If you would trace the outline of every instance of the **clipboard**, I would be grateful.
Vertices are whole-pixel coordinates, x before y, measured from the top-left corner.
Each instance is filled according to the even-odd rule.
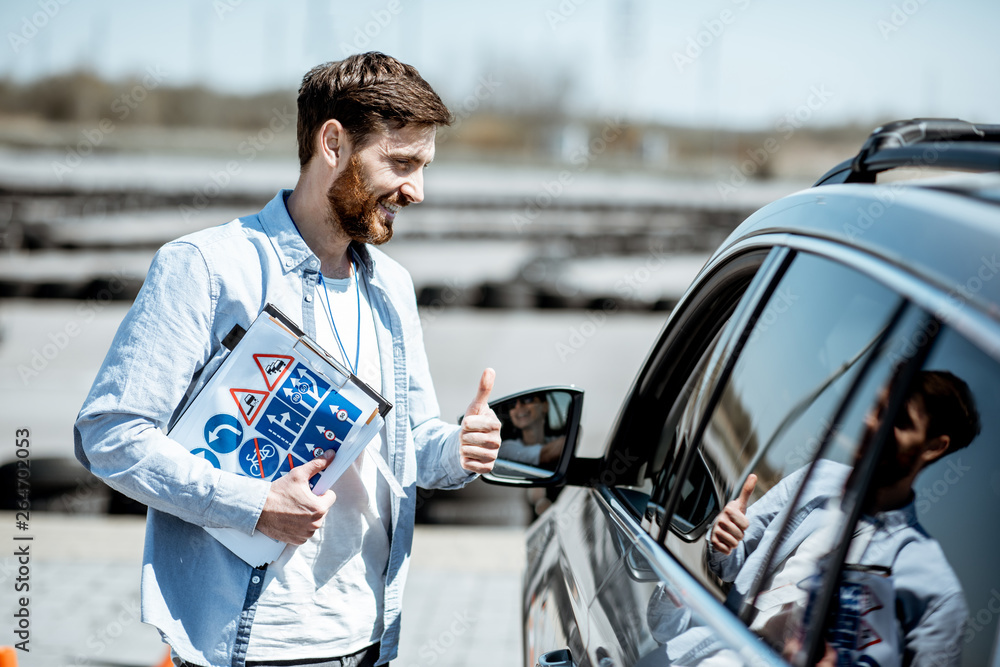
[[[246,331],[237,324],[222,343],[231,350],[217,371],[168,432],[169,436],[220,470],[272,481],[331,449],[337,453],[331,465],[308,481],[312,491],[320,496],[348,469],[380,430],[392,405],[325,351],[273,305],[269,303]],[[286,545],[259,532],[248,535],[233,528],[205,528],[209,533],[251,566],[260,566],[277,559]],[[379,453],[372,452],[381,472],[397,495],[403,491]]]

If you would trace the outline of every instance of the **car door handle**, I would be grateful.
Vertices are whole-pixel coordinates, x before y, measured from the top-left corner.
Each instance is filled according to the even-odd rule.
[[[570,650],[567,648],[543,654],[538,659],[536,663],[536,667],[576,667],[572,659]]]

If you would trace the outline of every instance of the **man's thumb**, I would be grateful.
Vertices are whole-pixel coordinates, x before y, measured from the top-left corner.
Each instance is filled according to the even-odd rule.
[[[334,450],[328,448],[323,455],[316,457],[304,464],[302,467],[308,471],[308,478],[326,469],[333,459],[335,454]]]
[[[740,511],[745,514],[749,499],[754,490],[756,484],[757,478],[756,474],[751,473],[748,477],[743,486],[740,494],[737,500]]]
[[[489,396],[492,391],[495,379],[495,371],[491,368],[486,368],[483,373],[480,380],[476,395],[466,412],[466,416],[482,414],[488,410],[488,406]]]

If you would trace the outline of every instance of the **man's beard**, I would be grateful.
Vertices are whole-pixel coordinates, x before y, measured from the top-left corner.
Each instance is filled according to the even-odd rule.
[[[331,221],[338,225],[348,237],[357,242],[381,245],[390,240],[393,234],[392,223],[379,208],[379,198],[363,173],[357,154],[352,155],[344,172],[340,174],[331,186],[327,194]],[[392,198],[384,198],[388,203],[404,206],[408,203],[399,194]]]
[[[901,456],[899,450],[899,446],[894,435],[890,433],[881,453],[880,459],[876,466],[873,478],[873,486],[879,488],[892,486],[910,474],[915,464],[915,455]]]

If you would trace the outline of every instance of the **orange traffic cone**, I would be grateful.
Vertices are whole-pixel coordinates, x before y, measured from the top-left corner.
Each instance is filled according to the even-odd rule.
[[[155,667],[173,667],[173,663],[171,657],[171,652],[169,647],[167,647],[167,651],[165,656],[162,661],[158,663]],[[1,663],[0,663],[0,667],[8,667]],[[13,666],[16,667],[16,664]]]
[[[17,667],[17,657],[15,648],[11,646],[0,646],[0,667]]]

